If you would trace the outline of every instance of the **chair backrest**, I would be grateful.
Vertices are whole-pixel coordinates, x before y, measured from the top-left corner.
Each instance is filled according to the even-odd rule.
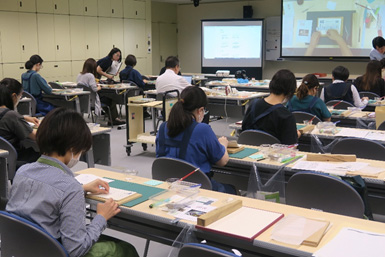
[[[365,206],[361,197],[353,187],[346,182],[333,176],[323,174],[308,172],[298,172],[289,179],[286,190],[286,204],[292,205],[305,208],[310,208],[333,213],[355,217],[359,218],[363,218]]]
[[[0,224],[1,246],[1,255],[6,256],[40,257],[45,256],[65,257],[69,255],[62,245],[42,228],[35,224],[25,219],[7,212],[0,211]]]
[[[0,137],[0,149],[2,149],[8,151],[7,163],[8,173],[8,178],[9,180],[13,180],[17,167],[17,159],[18,155],[16,150],[12,144],[2,137]]]
[[[237,142],[240,144],[245,144],[249,145],[258,146],[262,144],[271,144],[280,143],[280,141],[275,137],[263,131],[257,130],[246,130],[241,133],[239,137]]]
[[[359,91],[360,98],[367,97],[370,99],[374,99],[376,97],[381,97],[377,94],[372,92],[365,91],[361,91],[360,93]]]
[[[178,101],[179,97],[179,93],[180,94],[178,90],[171,90],[163,93],[158,93],[156,97],[157,100],[162,100],[162,109],[163,121],[167,121],[172,108],[174,104]]]
[[[178,257],[195,257],[199,256],[210,257],[238,257],[238,256],[231,252],[226,251],[218,248],[203,244],[193,243],[189,243],[183,245],[179,252]]]
[[[64,87],[58,83],[54,82],[48,82],[49,85],[54,89],[64,89]]]
[[[377,129],[378,130],[385,130],[385,121],[383,121],[379,126]]]
[[[327,101],[326,106],[332,106],[336,104],[338,104],[333,108],[338,109],[347,109],[349,107],[354,107],[354,105],[348,102],[341,100],[332,100],[328,102]]]
[[[31,116],[36,116],[36,104],[37,106],[36,100],[33,95],[25,91],[23,91],[22,96],[22,97],[26,97],[31,99]]]
[[[385,161],[385,146],[375,141],[361,138],[342,138],[332,147],[331,152],[333,154],[355,154],[358,158],[362,158],[369,159]]]
[[[312,123],[315,124],[322,121],[318,118],[318,117],[310,113],[299,111],[295,111],[291,113],[294,115],[294,116],[296,120],[296,123],[303,123],[305,119],[306,120],[312,120]]]
[[[78,88],[82,88],[84,92],[85,91],[90,92],[90,106],[91,110],[95,108],[96,96],[97,93],[93,91],[90,87],[87,86],[82,83],[78,83],[76,87]]]
[[[155,159],[152,165],[152,178],[159,180],[164,181],[169,178],[181,178],[197,168],[195,166],[185,161],[166,157],[162,157]],[[212,189],[212,185],[210,180],[206,174],[200,170],[197,171],[185,179],[187,181],[196,183],[201,184],[201,188],[210,190]]]

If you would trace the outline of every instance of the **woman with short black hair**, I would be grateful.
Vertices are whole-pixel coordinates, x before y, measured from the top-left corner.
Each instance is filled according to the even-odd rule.
[[[71,257],[90,256],[118,256],[139,257],[134,247],[128,243],[102,235],[108,220],[120,212],[118,204],[111,199],[97,205],[96,214],[88,225],[86,219],[85,195],[89,192],[93,194],[104,194],[109,192],[109,186],[107,182],[97,179],[87,184],[81,185],[75,178],[71,169],[79,160],[80,156],[89,150],[92,144],[92,136],[89,128],[81,115],[72,109],[58,108],[49,113],[42,122],[37,133],[37,143],[43,155],[34,163],[23,165],[17,172],[11,189],[10,198],[6,207],[7,211],[31,221],[40,226],[52,236],[60,241]]]
[[[126,67],[119,73],[120,81],[120,82],[127,81],[134,82],[138,87],[142,88],[146,85],[144,84],[148,81],[142,79],[142,76],[138,70],[134,69],[137,63],[137,60],[135,56],[131,54],[129,54],[125,59],[125,63]]]
[[[40,153],[35,151],[32,147],[26,147],[23,140],[29,139],[35,141],[36,137],[36,132],[27,122],[25,118],[16,111],[16,107],[22,95],[23,89],[21,84],[17,80],[10,78],[6,78],[0,81],[0,136],[2,137],[12,144],[18,153],[17,160],[28,163],[36,161],[39,157]],[[29,118],[33,121],[33,118]]]
[[[242,123],[242,131],[246,130],[255,129],[264,131],[274,136],[284,144],[297,144],[299,133],[296,128],[296,122],[292,113],[282,104],[288,101],[293,95],[296,89],[296,80],[294,74],[288,70],[279,70],[273,77],[269,85],[270,95],[263,99],[256,99],[247,110]]]

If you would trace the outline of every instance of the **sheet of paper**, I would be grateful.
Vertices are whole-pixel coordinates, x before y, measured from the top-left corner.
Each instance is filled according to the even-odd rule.
[[[126,190],[115,188],[110,187],[109,193],[107,194],[99,194],[95,196],[102,198],[107,199],[111,198],[116,201],[119,201],[134,194],[136,194],[136,192]]]
[[[336,236],[323,247],[312,255],[315,257],[338,257],[342,256],[357,257],[368,256],[385,257],[384,244],[385,246],[385,234],[374,233],[367,231],[350,228],[343,228]]]
[[[108,183],[109,183],[115,180],[113,180],[104,178],[91,174],[80,174],[74,178],[81,184],[86,184],[91,182],[97,179],[100,179],[106,181]]]
[[[368,132],[365,138],[368,139],[373,140],[384,141],[385,139],[385,131],[370,131],[372,132]]]
[[[218,200],[217,199],[205,197],[199,197],[194,200],[195,201],[191,201],[183,208],[181,208],[176,211],[172,211],[168,213],[174,216],[174,217],[186,220],[188,220],[196,222],[198,217],[206,213],[215,209],[216,208],[215,206],[211,206],[211,202],[212,203]]]
[[[298,161],[293,167],[293,169],[308,170],[322,172],[339,175],[343,176],[346,175],[346,170],[336,169],[335,170],[335,165],[334,165],[331,163],[323,162],[303,161]]]
[[[368,131],[366,130],[355,129],[349,128],[342,128],[341,131],[336,134],[336,136],[352,137],[365,138],[367,137]]]
[[[359,171],[359,175],[360,174],[375,175],[385,171],[385,168],[381,167],[378,167],[368,166],[366,167],[357,171]]]

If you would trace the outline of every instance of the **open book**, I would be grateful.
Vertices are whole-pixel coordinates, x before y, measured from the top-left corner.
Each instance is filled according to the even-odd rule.
[[[113,61],[110,67],[109,68],[106,72],[107,74],[114,75],[114,76],[117,75],[122,64],[121,62]]]

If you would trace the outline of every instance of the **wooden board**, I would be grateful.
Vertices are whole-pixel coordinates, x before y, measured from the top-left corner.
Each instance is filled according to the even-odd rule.
[[[138,198],[142,196],[141,194],[137,193],[136,193],[132,195],[117,201],[114,201],[120,205],[124,204],[130,201]],[[93,195],[87,194],[86,196],[87,198],[96,200],[104,202],[108,199],[99,196],[97,195]]]
[[[352,155],[334,154],[322,154],[312,153],[308,153],[307,156],[307,161],[317,161],[336,162],[356,162],[356,155]]]
[[[313,247],[317,247],[329,226],[330,224],[330,222],[329,221],[325,221],[325,225],[320,229],[312,235],[310,236],[302,242],[302,245],[305,245]]]
[[[307,132],[312,131],[315,127],[315,125],[308,125],[300,129],[298,130],[303,134]]]
[[[233,154],[239,152],[245,148],[245,146],[241,146],[239,147],[229,147],[228,146],[227,151],[229,154]]]
[[[242,207],[242,201],[240,200],[234,200],[229,203],[204,214],[198,217],[197,221],[197,225],[204,226],[202,227],[207,226],[220,219],[240,208]]]

